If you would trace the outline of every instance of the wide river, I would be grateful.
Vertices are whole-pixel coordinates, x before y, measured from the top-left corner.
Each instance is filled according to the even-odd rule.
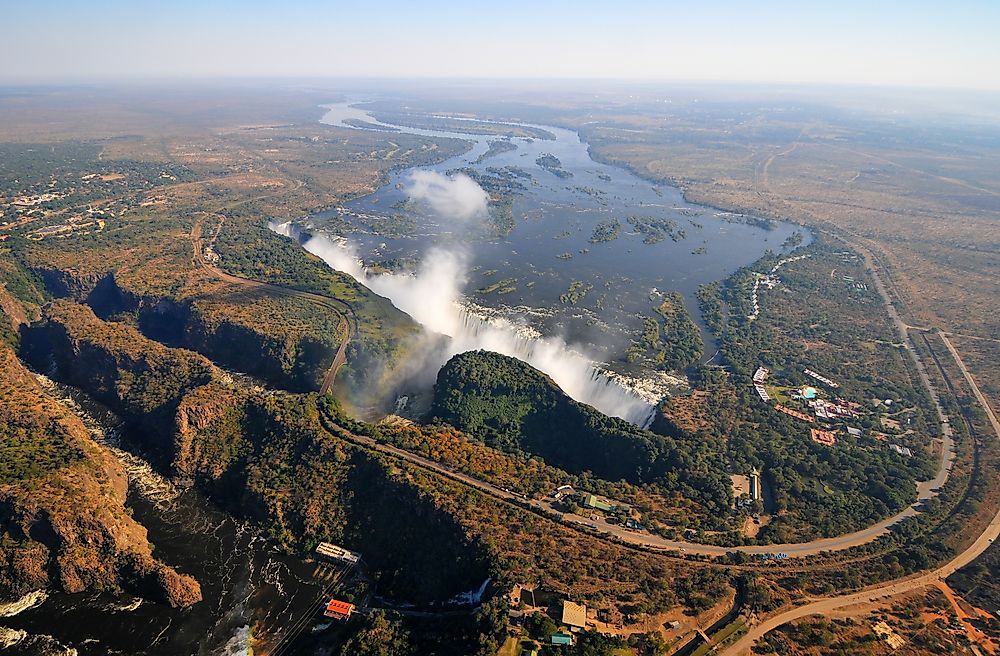
[[[453,279],[458,298],[478,318],[485,316],[515,327],[519,334],[558,340],[561,349],[579,354],[653,403],[676,382],[646,361],[627,362],[625,349],[640,336],[644,317],[652,317],[665,292],[679,292],[702,330],[707,360],[715,353],[716,345],[703,326],[695,294],[701,285],[723,279],[769,252],[788,252],[796,241],[806,245],[812,238],[802,226],[730,213],[687,202],[678,188],[647,181],[622,168],[595,161],[577,132],[553,126],[518,123],[502,124],[441,117],[449,129],[426,129],[397,124],[408,121],[370,112],[362,104],[340,103],[325,106],[324,124],[353,129],[383,129],[389,140],[401,132],[434,138],[461,139],[472,147],[435,165],[397,169],[377,191],[335,209],[313,215],[304,221],[310,232],[344,248],[366,266],[399,266]],[[487,221],[455,218],[467,203],[471,184],[455,184],[454,175],[464,171],[480,181],[503,178],[512,205],[510,234],[490,234]],[[650,406],[633,411],[595,387],[608,382],[600,379],[578,387],[572,379],[590,377],[573,368],[547,367],[553,355],[534,358],[511,347],[508,353],[527,360],[556,379],[571,396],[639,424]],[[436,318],[418,315],[434,303],[427,285],[417,287],[427,298],[417,299],[416,313],[406,292],[390,285],[369,284],[376,279],[327,256],[328,263],[361,279],[433,330]],[[532,131],[536,138],[472,134],[456,130],[465,123],[474,131],[486,124],[494,128]],[[655,221],[668,226],[666,238],[650,239],[634,224]],[[613,221],[622,227],[614,239],[595,240],[595,226]],[[486,348],[488,341],[465,334],[464,348]],[[459,266],[434,267],[435,260],[454,258],[458,253]],[[436,118],[420,116],[421,126]]]
[[[156,473],[121,436],[122,422],[112,412],[77,389],[42,378],[43,383],[86,423],[96,441],[106,445],[125,467],[129,477],[128,506],[136,520],[146,527],[157,557],[182,572],[193,575],[201,584],[203,601],[187,609],[173,609],[160,602],[131,596],[102,593],[69,594],[39,591],[11,604],[0,603],[0,653],[78,656],[143,655],[248,655],[252,645],[266,644],[308,614],[325,584],[314,576],[316,566],[281,551],[276,544],[248,522],[236,521],[194,489],[180,489]]]

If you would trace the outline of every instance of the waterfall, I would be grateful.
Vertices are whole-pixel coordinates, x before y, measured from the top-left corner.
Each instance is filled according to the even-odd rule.
[[[487,318],[474,314],[465,306],[459,306],[458,310],[461,320],[459,333],[452,335],[452,355],[469,350],[482,349],[493,351],[516,358],[531,365],[549,376],[571,397],[578,401],[592,406],[606,414],[618,417],[642,427],[649,426],[656,405],[612,378],[591,360],[573,349],[562,340],[555,337],[529,337],[515,324],[499,318]]]
[[[628,387],[627,380],[604,371],[590,358],[556,336],[538,336],[524,326],[499,317],[485,317],[473,312],[463,300],[461,289],[465,282],[467,266],[461,253],[431,249],[415,275],[397,274],[374,274],[365,269],[349,244],[343,239],[335,241],[323,235],[306,235],[291,223],[273,224],[269,225],[274,232],[298,239],[305,249],[323,259],[331,268],[348,274],[373,291],[385,297],[430,332],[451,337],[444,350],[424,355],[428,359],[421,364],[436,371],[453,355],[472,350],[488,350],[522,360],[546,374],[571,398],[594,407],[605,414],[618,417],[642,427],[651,424],[658,398],[643,395]]]
[[[475,606],[481,603],[484,594],[492,579],[488,577],[484,581],[476,590],[460,593],[448,600],[447,604]]]

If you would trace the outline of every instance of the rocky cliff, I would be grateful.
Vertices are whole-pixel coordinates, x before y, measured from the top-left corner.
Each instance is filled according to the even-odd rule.
[[[489,574],[491,557],[489,550],[468,535],[458,522],[408,476],[405,470],[326,432],[320,422],[316,399],[313,395],[236,393],[226,396],[208,386],[190,392],[180,404],[177,420],[178,471],[191,478],[234,513],[257,520],[290,549],[310,550],[320,541],[336,542],[360,551],[380,583],[381,595],[413,602],[442,600],[478,585]]]
[[[168,461],[175,455],[172,434],[173,418],[178,404],[185,393],[220,377],[221,373],[210,361],[191,351],[169,348],[146,338],[136,329],[126,324],[101,321],[88,306],[60,299],[46,307],[42,321],[23,331],[23,354],[40,370],[52,370],[63,381],[81,388],[122,415],[129,422],[146,430],[146,448]]]
[[[123,415],[142,449],[150,452],[163,473],[198,486],[234,514],[255,521],[290,550],[309,551],[321,540],[337,542],[359,550],[382,583],[381,594],[415,602],[441,600],[479,585],[490,570],[490,555],[400,467],[331,434],[322,426],[316,396],[265,390],[236,383],[199,354],[154,342],[129,325],[100,320],[88,307],[63,300],[46,307],[44,320],[25,332],[25,350],[35,362],[55,364],[54,375],[93,394]],[[441,563],[450,564],[442,574]]]
[[[0,473],[0,596],[18,596],[34,589],[55,587],[71,593],[89,590],[127,591],[160,598],[175,606],[187,606],[201,600],[200,587],[192,577],[178,573],[153,557],[145,528],[133,520],[125,507],[128,480],[120,463],[106,450],[93,441],[82,422],[46,393],[10,350],[0,347],[0,460],[5,464]]]
[[[227,367],[256,376],[272,386],[293,391],[307,391],[319,388],[340,344],[346,337],[346,327],[339,314],[296,297],[267,295],[257,290],[223,285],[211,295],[180,300],[136,292],[123,285],[113,272],[103,277],[86,296],[86,301],[100,318],[106,319],[128,313],[136,318],[137,326],[143,334],[156,340],[196,351]],[[51,290],[58,293],[65,285],[57,285]]]

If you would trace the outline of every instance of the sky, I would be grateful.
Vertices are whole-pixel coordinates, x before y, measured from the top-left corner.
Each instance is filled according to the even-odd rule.
[[[893,86],[1000,89],[1000,1],[842,0],[827,2],[773,0],[657,2],[642,0],[511,0],[484,2],[382,0],[365,2],[225,0],[0,0],[4,37],[0,41],[0,82],[28,83],[117,78],[315,77],[616,79],[834,83]]]

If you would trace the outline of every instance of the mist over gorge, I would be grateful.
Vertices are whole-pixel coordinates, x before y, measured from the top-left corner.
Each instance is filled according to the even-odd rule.
[[[322,259],[333,269],[348,274],[377,294],[382,295],[424,327],[426,339],[439,334],[450,338],[443,349],[414,348],[412,358],[401,366],[429,385],[442,365],[453,355],[472,350],[482,349],[496,352],[523,360],[551,377],[568,395],[605,413],[641,425],[647,425],[653,413],[653,404],[614,380],[596,366],[594,362],[557,336],[533,337],[523,327],[502,319],[480,317],[462,304],[461,284],[466,280],[467,266],[466,256],[438,248],[430,251],[414,274],[374,274],[366,269],[349,243],[332,240],[321,233],[307,237],[301,244],[306,250]],[[290,237],[296,237],[292,224],[272,224],[272,230]]]
[[[548,375],[572,398],[595,407],[602,412],[645,427],[651,419],[655,403],[622,385],[598,367],[594,359],[558,335],[537,336],[527,327],[501,318],[480,316],[464,302],[463,290],[469,278],[471,255],[467,247],[452,243],[445,247],[439,244],[428,249],[414,273],[374,273],[365,268],[355,247],[345,239],[332,239],[321,233],[303,236],[292,223],[272,224],[271,229],[280,234],[299,239],[306,250],[319,257],[333,269],[347,274],[379,295],[384,296],[423,327],[422,343],[410,349],[411,358],[396,367],[400,374],[423,385],[431,386],[439,369],[455,354],[482,349],[518,358]],[[420,170],[411,173],[406,192],[410,199],[426,203],[459,233],[487,215],[488,194],[466,175],[447,176],[437,172]],[[440,335],[450,338],[442,344],[435,338]]]

